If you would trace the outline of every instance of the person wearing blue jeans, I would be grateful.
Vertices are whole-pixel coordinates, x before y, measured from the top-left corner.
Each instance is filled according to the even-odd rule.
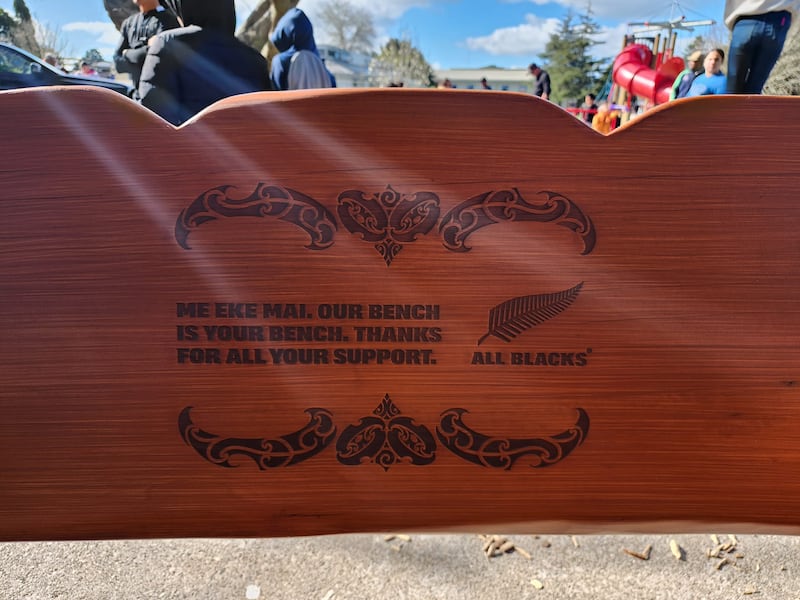
[[[727,94],[760,94],[773,68],[780,56],[793,19],[800,9],[800,0],[726,0],[724,19],[725,23],[732,32],[727,71]]]

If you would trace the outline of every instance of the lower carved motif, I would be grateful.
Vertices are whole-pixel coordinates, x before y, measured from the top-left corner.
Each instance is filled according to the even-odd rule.
[[[187,407],[179,414],[178,425],[183,440],[208,462],[223,467],[238,467],[240,457],[253,460],[260,470],[297,465],[324,451],[336,438],[337,431],[331,411],[320,408],[306,409],[310,421],[298,431],[271,439],[223,436],[207,432],[191,420],[191,407]],[[577,421],[569,428],[552,436],[521,438],[486,435],[464,424],[463,416],[469,412],[462,408],[452,408],[443,412],[435,431],[440,444],[457,457],[483,467],[508,470],[525,457],[530,467],[537,468],[553,465],[563,460],[585,441],[589,430],[590,420],[587,412],[579,407]],[[393,466],[404,463],[419,466],[429,465],[436,460],[437,441],[429,428],[404,415],[387,394],[372,414],[344,428],[336,443],[336,457],[339,463],[350,466],[374,463],[386,470]]]

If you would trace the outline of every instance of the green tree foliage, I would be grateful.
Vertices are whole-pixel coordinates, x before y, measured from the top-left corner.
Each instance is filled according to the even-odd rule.
[[[381,49],[371,62],[369,69],[370,75],[376,85],[385,86],[391,82],[402,83],[407,87],[435,87],[434,71],[420,50],[413,46],[410,41],[392,37]]]
[[[24,0],[14,0],[13,5],[16,16],[21,22],[30,22],[32,19],[31,14]]]
[[[81,60],[87,62],[91,64],[104,61],[102,54],[98,50],[93,48],[94,49],[87,50]]]
[[[569,100],[582,101],[586,93],[596,93],[602,85],[609,58],[593,59],[591,49],[600,42],[592,38],[599,33],[599,25],[593,20],[590,8],[587,7],[586,13],[577,16],[569,10],[560,23],[559,31],[551,35],[541,56],[551,79],[552,91],[551,100],[560,103]]]
[[[24,0],[14,0],[13,6],[16,15],[13,17],[7,12],[0,9],[0,36],[3,40],[11,43],[34,54],[41,55],[41,49],[36,37],[36,25]]]
[[[698,35],[687,45],[683,54],[683,58],[685,59],[689,56],[696,51],[700,51],[704,55],[708,50],[708,46],[704,37],[699,35]]]
[[[12,16],[0,7],[0,36],[10,39],[12,30],[16,24]],[[7,41],[4,38],[3,41]]]
[[[320,28],[327,34],[333,45],[348,51],[361,52],[369,54],[374,50],[374,40],[376,33],[371,13],[362,7],[356,6],[345,0],[336,1],[329,0],[320,5],[319,20]]]

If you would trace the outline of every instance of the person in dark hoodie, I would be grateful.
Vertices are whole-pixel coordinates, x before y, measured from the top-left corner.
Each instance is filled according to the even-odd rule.
[[[234,0],[163,0],[163,4],[178,16],[184,27],[164,32],[153,38],[143,67],[138,91],[143,105],[175,125],[181,124],[206,107],[223,98],[239,94],[269,90],[268,65],[265,58],[254,49],[236,39],[234,35],[236,20]]]
[[[164,31],[180,27],[179,23],[175,14],[161,6],[158,0],[132,0],[140,10],[123,21],[120,30],[120,41],[114,53],[113,58],[117,72],[126,72],[130,74],[134,87],[138,87],[142,66],[148,51],[148,42],[150,38]]]
[[[270,40],[279,52],[272,60],[271,73],[271,80],[274,90],[284,90],[305,88],[336,87],[335,77],[324,67],[315,43],[312,24],[303,11],[297,8],[290,8],[278,22],[273,32],[270,36]]]

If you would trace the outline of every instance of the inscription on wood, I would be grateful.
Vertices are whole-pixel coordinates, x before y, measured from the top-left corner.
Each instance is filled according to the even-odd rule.
[[[377,365],[437,365],[436,344],[446,344],[439,304],[309,304],[190,302],[177,304],[177,341],[186,343],[176,348],[178,364],[209,365]],[[231,196],[236,187],[224,184],[201,194],[180,215],[175,226],[175,240],[187,251],[190,231],[217,220],[238,217],[254,217],[280,221],[299,228],[311,237],[306,250],[330,249],[340,228],[371,244],[389,268],[405,245],[415,242],[418,236],[438,233],[445,251],[468,253],[467,237],[483,227],[511,222],[550,223],[577,232],[587,255],[595,245],[596,233],[591,221],[571,199],[547,190],[541,203],[528,203],[516,189],[484,193],[468,199],[440,218],[440,198],[432,192],[399,193],[390,186],[371,195],[351,189],[338,194],[336,216],[320,202],[298,191],[259,183],[254,192],[241,200]],[[508,469],[521,457],[530,456],[529,467],[547,466],[562,460],[587,436],[590,419],[585,410],[579,409],[577,422],[564,432],[545,437],[514,438],[478,433],[463,423],[464,408],[444,409],[434,430],[441,446],[461,458],[481,466]],[[181,436],[205,459],[224,467],[236,466],[235,457],[249,456],[262,468],[294,465],[319,453],[337,437],[334,414],[323,408],[306,409],[311,421],[302,429],[274,440],[221,436],[203,431],[192,422],[189,406],[180,415]],[[386,469],[397,462],[423,466],[435,461],[437,445],[432,430],[402,414],[388,394],[371,415],[345,428],[336,443],[338,463],[355,466],[374,462]],[[476,342],[478,347],[491,335],[509,344],[519,335],[565,310],[578,296],[582,283],[567,290],[512,298],[488,309],[487,332]],[[473,352],[468,365],[558,366],[585,367],[592,349],[580,352]],[[235,325],[204,325],[223,322],[242,323]],[[332,320],[346,325],[325,325]],[[304,324],[272,324],[290,321]]]
[[[800,169],[792,157],[800,126],[800,104],[794,98],[722,97],[675,102],[604,138],[549,103],[518,94],[400,90],[338,91],[254,95],[225,100],[177,131],[123,97],[90,88],[0,92],[0,114],[15,145],[3,151],[0,241],[0,540],[200,536],[260,536],[419,529],[558,531],[698,530],[800,531],[799,441],[800,314],[797,279]],[[742,150],[748,135],[771,141],[755,155]],[[736,492],[721,505],[708,499],[735,484]]]

